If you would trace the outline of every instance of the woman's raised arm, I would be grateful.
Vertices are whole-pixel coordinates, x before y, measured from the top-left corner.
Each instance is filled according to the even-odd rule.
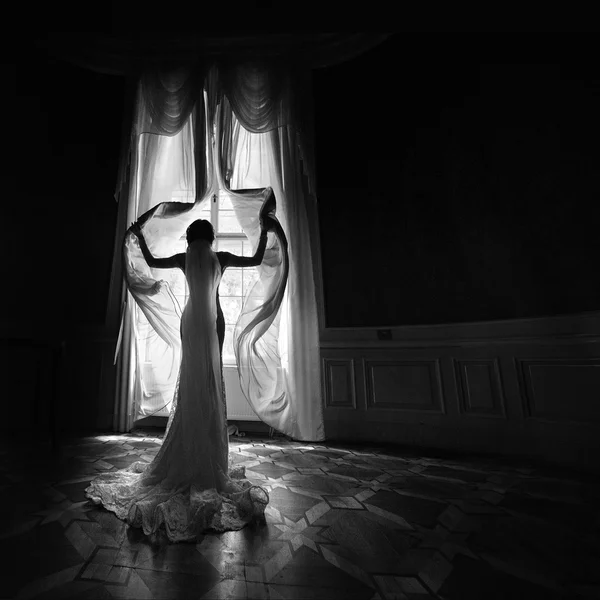
[[[137,222],[131,227],[130,231],[137,237],[144,257],[148,265],[152,268],[181,268],[185,273],[185,253],[180,253],[170,257],[160,258],[154,257],[149,250],[141,230],[140,226]]]
[[[236,267],[241,268],[248,267],[252,267],[260,265],[263,259],[267,242],[267,230],[263,228],[261,232],[260,240],[254,255],[250,257],[239,256],[228,252],[219,252],[222,269],[224,270],[228,267]]]

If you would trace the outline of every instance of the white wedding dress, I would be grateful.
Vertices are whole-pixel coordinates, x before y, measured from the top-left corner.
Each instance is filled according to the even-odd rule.
[[[127,469],[103,474],[92,481],[85,495],[94,502],[102,505],[132,526],[140,528],[148,535],[156,533],[163,528],[170,542],[194,541],[206,530],[224,531],[241,529],[249,522],[264,515],[269,496],[263,488],[253,485],[246,479],[243,467],[230,467],[228,457],[228,442],[226,412],[222,383],[221,362],[216,322],[217,316],[216,293],[222,275],[218,257],[206,241],[197,239],[187,247],[185,272],[189,288],[189,298],[181,318],[182,358],[173,407],[162,446],[151,464],[136,462]]]

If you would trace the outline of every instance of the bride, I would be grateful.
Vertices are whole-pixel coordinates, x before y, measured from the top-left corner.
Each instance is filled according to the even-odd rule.
[[[174,407],[161,448],[150,465],[138,461],[125,470],[105,473],[94,479],[86,490],[86,496],[96,504],[100,504],[134,527],[142,528],[146,535],[156,533],[163,527],[170,542],[194,541],[206,530],[224,531],[240,529],[253,519],[264,517],[264,510],[268,502],[268,493],[262,488],[251,484],[245,477],[243,467],[229,468],[226,411],[222,380],[222,351],[225,329],[225,323],[218,296],[218,287],[224,270],[230,267],[251,267],[262,263],[267,241],[266,217],[261,217],[261,237],[254,256],[244,257],[225,252],[214,252],[212,246],[215,235],[211,222],[204,220],[195,220],[186,231],[187,251],[167,258],[156,258],[149,251],[139,224],[135,223],[130,230],[138,238],[141,251],[149,266],[155,268],[181,268],[189,286],[189,297],[181,318],[182,358],[174,400]]]

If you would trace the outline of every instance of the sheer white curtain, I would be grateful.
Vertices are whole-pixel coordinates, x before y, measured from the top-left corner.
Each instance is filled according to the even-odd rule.
[[[138,374],[133,398],[137,419],[150,414],[169,415],[180,359],[179,321],[187,293],[185,279],[181,271],[174,269],[152,269],[143,262],[136,236],[128,235],[125,241],[127,261],[126,266],[130,293],[136,302],[131,306]],[[195,198],[193,162],[193,149],[191,116],[180,132],[173,136],[166,136],[144,133],[139,136],[137,158],[137,180],[132,201],[137,205],[135,212],[140,216],[161,203],[175,201],[193,204]],[[144,233],[152,253],[156,256],[167,256],[185,251],[185,243],[177,234],[164,231],[165,223],[158,220],[165,207],[159,207],[156,217],[149,219],[144,226]],[[147,288],[149,279],[160,283],[152,288]]]
[[[318,319],[314,273],[314,260],[308,215],[304,207],[309,195],[308,181],[303,174],[304,166],[300,158],[300,141],[292,113],[286,117],[291,125],[281,125],[283,118],[275,116],[273,120],[278,126],[262,133],[253,133],[244,127],[225,98],[223,105],[223,112],[231,111],[231,116],[223,115],[220,122],[229,129],[221,134],[230,142],[226,155],[222,155],[221,163],[229,177],[229,186],[234,189],[270,186],[274,189],[278,204],[277,216],[287,237],[287,250],[289,254],[289,267],[287,287],[281,301],[281,307],[268,332],[277,340],[268,352],[278,367],[269,378],[264,376],[252,351],[254,346],[236,336],[234,340],[238,354],[238,368],[243,391],[256,412],[268,424],[296,439],[317,441],[324,439],[322,408]],[[249,126],[259,130],[266,128],[263,122],[247,122]]]
[[[221,157],[222,170],[230,179],[231,188],[266,185],[273,187],[278,203],[278,217],[288,239],[289,262],[288,282],[281,308],[278,346],[283,375],[284,394],[276,402],[266,403],[255,373],[248,372],[250,363],[247,356],[239,356],[240,381],[256,381],[253,394],[251,385],[248,399],[262,419],[297,440],[324,440],[315,264],[319,257],[315,223],[316,216],[314,192],[314,154],[312,140],[312,102],[310,80],[306,69],[295,69],[282,63],[256,62],[228,65],[221,70],[225,99],[223,103],[222,125],[223,151]]]
[[[200,83],[201,76],[195,67],[176,69],[153,69],[147,71],[137,84],[128,163],[122,170],[127,170],[127,210],[120,211],[119,217],[129,224],[145,215],[144,232],[151,251],[161,257],[184,250],[182,237],[184,225],[175,218],[165,219],[159,235],[155,224],[165,216],[185,213],[205,200],[205,194],[199,195],[210,183],[206,166],[205,102]],[[151,414],[166,415],[170,413],[180,358],[179,324],[182,304],[185,299],[185,279],[179,271],[151,269],[144,261],[136,238],[127,232],[119,249],[122,259],[122,273],[126,281],[119,338],[114,428],[119,431],[130,431],[135,419]]]
[[[308,214],[304,204],[310,200],[311,161],[306,159],[308,144],[300,92],[295,93],[293,72],[281,66],[263,65],[220,65],[206,76],[203,94],[188,71],[177,71],[171,80],[165,74],[141,82],[130,176],[129,223],[143,214],[143,233],[154,256],[166,256],[182,250],[182,236],[189,222],[201,216],[206,203],[220,188],[229,191],[240,224],[251,241],[257,243],[260,207],[274,217],[275,229],[271,232],[259,280],[247,295],[236,329],[235,345],[242,388],[255,411],[263,421],[298,440],[324,440],[322,412],[314,262]],[[121,352],[121,380],[130,384],[120,386],[129,399],[117,398],[120,409],[135,401],[142,414],[153,412],[163,404],[167,410],[173,394],[179,358],[179,302],[185,294],[178,285],[177,276],[150,269],[143,259],[135,237],[128,233],[124,239],[125,274],[130,295],[122,327],[124,345],[130,339],[133,353]],[[263,202],[273,197],[267,188],[272,188],[277,202]],[[195,85],[196,104],[190,100]]]

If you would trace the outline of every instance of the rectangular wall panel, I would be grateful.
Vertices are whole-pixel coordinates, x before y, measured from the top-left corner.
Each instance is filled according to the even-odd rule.
[[[598,472],[600,462],[600,310],[597,315],[524,320],[507,323],[477,323],[394,329],[391,338],[380,339],[376,330],[361,329],[333,331],[321,348],[323,379],[325,430],[328,439],[400,444],[418,448],[435,448],[526,457]],[[356,410],[342,409],[343,405],[352,406],[356,398]]]
[[[325,405],[332,408],[356,408],[356,394],[354,372],[354,360],[342,358],[337,359],[323,358],[323,374]]]
[[[467,415],[489,417],[505,417],[504,399],[500,376],[498,361],[494,359],[473,359],[471,360],[454,360],[455,371],[460,413]]]
[[[250,405],[243,393],[240,385],[238,372],[236,367],[231,367],[225,366],[223,369],[223,375],[225,384],[227,413],[227,419],[232,420],[257,421],[260,420]]]
[[[439,361],[433,360],[410,361],[406,360],[375,360],[365,359],[363,362],[365,371],[367,407],[373,408],[420,411],[444,413]]]
[[[570,359],[516,359],[525,417],[547,420],[571,421],[585,423],[600,422],[600,358],[580,359]]]

